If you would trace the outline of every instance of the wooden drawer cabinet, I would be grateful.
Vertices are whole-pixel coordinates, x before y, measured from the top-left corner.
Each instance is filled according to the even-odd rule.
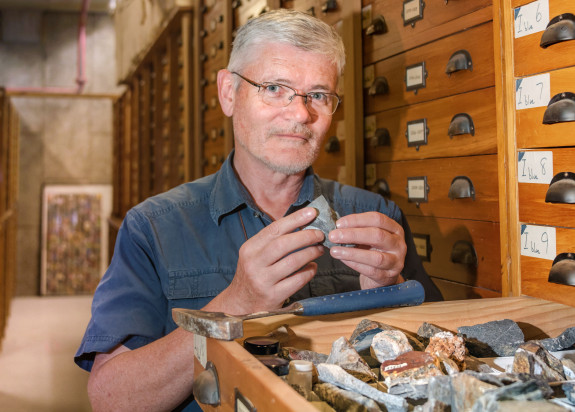
[[[364,69],[364,80],[367,86],[380,76],[386,79],[389,87],[389,92],[385,94],[369,95],[368,89],[364,90],[366,114],[371,114],[388,109],[431,100],[455,94],[492,86],[494,85],[493,51],[493,27],[491,22],[476,27],[378,62]],[[464,49],[471,57],[472,70],[466,69],[459,70],[447,75],[446,70],[453,54]],[[418,87],[424,83],[424,87]]]
[[[367,163],[386,161],[448,157],[496,153],[497,148],[496,133],[495,88],[490,88],[469,92],[427,102],[381,112],[365,119],[366,128],[365,154]],[[389,144],[379,145],[378,136],[389,134]]]
[[[514,68],[516,76],[525,76],[530,74],[539,73],[575,65],[575,40],[564,41],[551,45],[546,48],[539,47],[544,30],[535,33],[514,39]],[[550,22],[556,16],[566,13],[575,13],[575,4],[570,0],[549,0],[549,18]],[[515,8],[529,2],[521,1],[516,1]]]
[[[238,3],[231,2],[239,5],[233,10],[234,20],[234,27],[238,28],[246,23],[250,19],[256,17],[265,12],[269,10],[268,4],[267,0],[250,0],[246,1],[244,0]]]
[[[385,19],[386,32],[379,34],[366,34],[366,29],[363,34],[364,52],[364,64],[369,64],[451,34],[488,21],[492,18],[491,0],[474,0],[443,2],[439,1],[426,1],[421,13],[417,13],[413,20],[413,25],[404,23],[403,11],[404,7],[404,2],[395,0],[363,0],[363,7],[364,30],[372,24],[373,20],[380,16]],[[413,1],[405,3],[408,7],[412,3],[417,7],[417,3]]]
[[[472,287],[477,287],[501,293],[501,284],[499,250],[499,223],[468,220],[409,216],[408,221],[425,268],[432,277],[460,283]]]
[[[293,0],[293,9],[307,12],[320,19],[330,25],[334,25],[342,19],[343,17],[342,9],[344,1],[350,1],[348,0],[337,0],[333,2],[328,2],[325,0]]]
[[[521,289],[523,294],[527,295],[555,301],[564,304],[573,305],[575,301],[575,286],[553,283],[548,281],[550,271],[552,267],[553,261],[548,259],[544,259],[527,256],[521,256]],[[555,233],[556,241],[556,254],[565,253],[575,253],[575,229],[558,228],[552,228]],[[522,248],[531,246],[522,244]]]
[[[531,148],[546,147],[569,146],[575,146],[575,122],[567,122],[548,124],[543,124],[543,120],[547,107],[536,107],[528,109],[517,110],[516,115],[517,143],[517,148]],[[552,98],[556,95],[565,92],[575,93],[575,67],[548,72],[550,88],[550,97]]]
[[[490,221],[499,221],[497,175],[497,155],[483,155],[479,156],[376,163],[375,168],[375,179],[385,179],[389,187],[391,198],[403,211],[406,215],[427,216]],[[474,197],[450,199],[449,195],[454,179],[462,176],[468,179],[458,179],[455,186],[459,188],[466,188],[470,179],[474,190]],[[423,199],[425,192],[423,185],[425,177],[427,189],[427,201],[423,200],[416,204],[416,199]],[[411,202],[408,198],[408,185],[410,193]]]
[[[545,203],[546,194],[549,188],[549,184],[535,183],[518,183],[519,205],[519,220],[523,223],[569,227],[575,227],[575,204],[563,203]],[[575,148],[548,149],[547,152],[552,152],[552,164],[548,159],[546,171],[550,176],[562,172],[575,172]],[[523,170],[523,165],[519,162],[519,174],[529,173]],[[548,167],[552,165],[552,174]]]

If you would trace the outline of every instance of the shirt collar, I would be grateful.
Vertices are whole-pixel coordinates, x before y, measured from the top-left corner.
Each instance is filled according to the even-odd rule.
[[[233,168],[233,163],[234,149],[230,154],[222,165],[216,176],[214,185],[210,195],[210,215],[214,222],[218,225],[223,217],[240,209],[247,206],[255,210],[260,210],[254,203],[252,198],[238,178]],[[302,207],[311,202],[319,191],[319,186],[316,184],[312,167],[309,167],[306,171],[303,185],[297,200],[288,210],[288,214]]]

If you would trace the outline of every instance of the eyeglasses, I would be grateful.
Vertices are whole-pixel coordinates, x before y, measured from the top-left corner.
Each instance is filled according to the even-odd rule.
[[[337,94],[316,91],[303,94],[297,93],[297,90],[283,84],[267,82],[261,83],[257,83],[243,76],[236,72],[231,72],[258,89],[258,94],[263,102],[268,105],[275,107],[285,107],[289,105],[297,95],[302,97],[307,108],[319,113],[327,115],[332,115],[336,110],[341,100]]]

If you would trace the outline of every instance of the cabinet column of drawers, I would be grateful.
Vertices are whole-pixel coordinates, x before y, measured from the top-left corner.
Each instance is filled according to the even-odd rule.
[[[16,264],[16,252],[17,210],[19,167],[19,120],[18,115],[4,89],[0,88],[0,349],[1,347],[10,308],[10,303],[13,295]]]
[[[476,0],[463,2],[363,0],[364,90],[366,186],[397,203],[406,215],[426,269],[447,299],[502,296],[500,266],[498,164],[492,6],[490,1]]]
[[[506,119],[509,126],[508,139],[510,194],[516,193],[516,199],[508,195],[509,208],[516,211],[511,217],[509,236],[511,246],[509,261],[513,269],[510,279],[510,288],[513,294],[524,294],[571,305],[575,302],[575,236],[575,122],[575,33],[573,29],[575,6],[571,0],[507,0],[500,5],[506,40],[508,45],[505,89],[509,95]]]

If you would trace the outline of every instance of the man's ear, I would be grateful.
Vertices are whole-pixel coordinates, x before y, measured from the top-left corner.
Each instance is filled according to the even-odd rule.
[[[233,114],[233,110],[235,94],[235,90],[233,78],[233,74],[226,69],[222,69],[218,71],[217,77],[218,95],[221,108],[224,114],[230,118]]]

